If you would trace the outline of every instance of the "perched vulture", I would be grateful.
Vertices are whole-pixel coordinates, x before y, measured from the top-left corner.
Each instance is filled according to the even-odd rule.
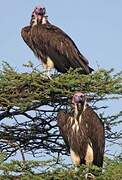
[[[38,58],[38,59],[42,60],[43,64],[49,74],[50,69],[54,68],[59,72],[64,73],[71,68],[76,69],[76,68],[80,68],[82,69],[82,73],[87,74],[88,74],[93,71],[93,69],[89,67],[89,64],[87,59],[82,55],[73,41],[66,33],[59,28],[53,25],[48,21],[45,8],[41,6],[37,6],[32,13],[30,24],[29,26],[23,27],[21,31],[21,35],[25,42],[31,49]]]
[[[90,165],[93,164],[99,167],[102,167],[103,163],[104,150],[105,144],[105,139],[104,124],[92,108],[87,104],[86,99],[84,94],[80,92],[76,92],[78,93],[75,93],[72,99],[72,103],[73,109],[70,113],[68,113],[62,110],[59,111],[57,116],[57,120],[60,132],[63,138],[70,153],[72,161],[74,165],[78,166],[82,164]]]

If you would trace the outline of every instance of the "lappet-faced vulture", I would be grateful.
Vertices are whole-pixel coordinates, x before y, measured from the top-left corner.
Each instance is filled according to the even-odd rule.
[[[97,167],[102,167],[103,163],[104,150],[105,144],[105,139],[104,124],[93,109],[94,108],[90,107],[86,101],[86,98],[84,94],[80,92],[76,92],[78,93],[75,93],[72,99],[72,103],[73,107],[72,111],[67,113],[66,111],[62,110],[61,109],[58,113],[57,119],[60,132],[70,153],[73,164],[77,166],[83,164],[89,165],[93,164],[99,166]]]
[[[82,55],[73,41],[64,31],[57,27],[53,25],[48,21],[45,8],[41,6],[36,6],[32,13],[30,24],[22,29],[21,31],[21,35],[24,40],[38,58],[42,61],[44,66],[47,70],[49,73],[50,69],[54,68],[59,72],[63,73],[67,72],[70,68],[74,69],[79,68],[81,68],[81,72],[84,74],[88,74],[94,70],[90,66],[89,68],[89,63],[87,59]]]

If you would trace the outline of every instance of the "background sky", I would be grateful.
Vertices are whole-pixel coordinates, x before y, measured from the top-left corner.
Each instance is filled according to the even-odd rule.
[[[10,1],[8,0],[1,1],[0,4],[0,66],[2,61],[6,61],[19,70],[23,70],[22,65],[27,63],[30,59],[35,65],[39,65],[39,61],[35,57],[32,52],[27,46],[22,39],[20,34],[22,27],[27,26],[30,21],[32,11],[36,5],[42,4],[46,7],[49,20],[52,24],[56,25],[65,31],[74,41],[83,55],[88,59],[91,67],[97,70],[98,66],[108,69],[114,68],[116,72],[122,70],[122,0],[84,0],[51,0],[19,0],[21,1],[15,0]],[[116,101],[111,107],[113,113],[121,108],[120,102]]]

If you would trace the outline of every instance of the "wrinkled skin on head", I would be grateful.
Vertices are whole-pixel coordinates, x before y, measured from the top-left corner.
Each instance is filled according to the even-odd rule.
[[[38,5],[40,6],[36,6],[33,11],[32,14],[30,24],[32,25],[34,23],[38,23],[36,22],[43,20],[41,19],[45,16],[46,12],[46,9],[42,6]]]
[[[85,94],[81,93],[82,92],[78,92],[74,94],[72,99],[72,103],[75,104],[81,103],[85,102],[86,98],[85,99]]]
[[[72,104],[73,108],[76,108],[76,106],[78,111],[82,111],[84,107],[86,101],[85,94],[81,93],[82,92],[78,92],[74,94],[72,98]]]
[[[33,13],[32,11],[32,15],[39,15],[44,16],[46,13],[46,9],[42,6],[38,5],[40,6],[37,6],[35,7]]]

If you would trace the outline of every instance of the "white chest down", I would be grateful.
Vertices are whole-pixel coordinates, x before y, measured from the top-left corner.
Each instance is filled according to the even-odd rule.
[[[88,166],[92,164],[93,160],[93,152],[92,143],[90,142],[87,146],[85,158],[85,162],[87,166],[88,164]],[[81,154],[79,154],[74,151],[73,150],[71,146],[70,149],[71,159],[74,165],[79,166],[81,161],[80,156],[81,158]],[[72,133],[75,133],[76,136],[78,133],[81,133],[81,131],[79,131],[79,122],[75,119],[71,118],[70,121],[70,122],[72,129]],[[83,135],[84,137],[84,133],[82,131],[82,136],[79,136],[84,138]],[[86,123],[86,128],[88,128],[88,126]],[[81,118],[83,117],[80,117],[80,121],[81,123]],[[74,123],[73,121],[74,119]],[[80,139],[79,140],[80,142]]]
[[[51,58],[48,56],[47,59],[46,63],[43,62],[43,66],[45,70],[45,76],[46,74],[48,78],[51,79],[52,79],[51,76],[51,71],[54,67],[54,64]]]
[[[46,70],[50,70],[54,68],[54,64],[51,58],[48,56],[47,58],[47,62],[45,63],[43,63],[43,65]]]

